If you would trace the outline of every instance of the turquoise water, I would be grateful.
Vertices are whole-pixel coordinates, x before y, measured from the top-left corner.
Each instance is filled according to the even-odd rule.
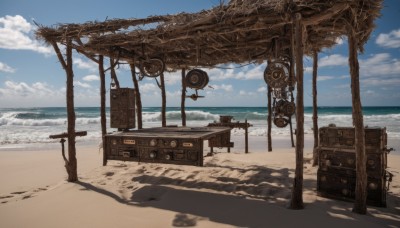
[[[67,128],[67,119],[66,108],[54,107],[46,107],[44,108],[0,108],[0,146],[7,146],[24,144],[41,143],[54,143],[54,140],[49,140],[48,135],[65,132]],[[265,136],[267,133],[267,107],[186,107],[187,123],[188,126],[206,126],[209,122],[219,121],[219,115],[230,115],[234,116],[234,121],[243,121],[246,119],[254,126],[249,129],[250,136]],[[389,138],[393,142],[400,142],[400,107],[363,107],[364,124],[368,126],[386,127]],[[84,141],[95,140],[100,141],[101,136],[100,121],[100,109],[97,107],[78,107],[76,110],[76,127],[77,131],[84,130],[88,131],[88,136],[80,138]],[[339,126],[352,126],[351,107],[318,107],[318,121],[320,127],[333,123]],[[160,107],[145,107],[143,110],[143,127],[157,127],[161,126],[161,111]],[[167,125],[181,125],[181,118],[180,107],[167,107]],[[305,107],[305,134],[312,134],[312,107]],[[273,125],[272,134],[275,135],[288,136],[290,132],[288,128],[277,128]],[[232,135],[243,135],[243,130],[233,129]],[[109,109],[107,109],[107,118],[109,124]],[[400,151],[400,146],[394,145],[397,151]],[[108,128],[108,132],[116,129]],[[296,123],[293,117],[294,129]]]

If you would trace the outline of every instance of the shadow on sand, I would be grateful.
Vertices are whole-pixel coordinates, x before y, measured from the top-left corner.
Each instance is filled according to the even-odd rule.
[[[226,167],[214,165],[216,167],[239,172],[253,172],[255,173],[245,180],[221,176],[215,177],[215,181],[208,181],[192,179],[187,180],[162,176],[151,176],[143,174],[138,174],[132,178],[132,182],[144,183],[144,186],[130,193],[131,197],[126,199],[119,195],[88,183],[82,182],[76,182],[86,189],[108,196],[123,204],[142,207],[150,207],[177,212],[171,225],[181,227],[194,226],[200,220],[208,220],[219,223],[240,227],[293,227],[297,226],[306,227],[315,227],[324,223],[324,227],[336,227],[340,226],[347,227],[375,227],[385,223],[389,227],[400,227],[399,207],[389,202],[387,206],[393,208],[369,208],[369,214],[365,216],[351,213],[352,203],[322,199],[305,205],[305,210],[288,210],[287,206],[290,200],[291,187],[293,179],[288,175],[291,171],[285,168],[277,170],[259,166],[253,166],[246,168],[240,168]],[[316,196],[315,190],[316,180],[305,179],[303,185]],[[389,195],[387,200],[399,204],[399,197]],[[272,173],[275,178],[270,177]]]

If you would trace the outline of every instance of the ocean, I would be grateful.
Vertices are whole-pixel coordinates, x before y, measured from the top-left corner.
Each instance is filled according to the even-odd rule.
[[[0,150],[15,150],[33,147],[59,146],[58,140],[49,139],[49,135],[62,133],[67,131],[67,115],[65,107],[42,107],[40,108],[0,108]],[[186,107],[187,126],[205,126],[211,122],[218,121],[220,115],[230,115],[234,117],[234,121],[244,122],[246,118],[248,122],[253,125],[249,130],[249,136],[267,136],[267,107]],[[389,140],[388,147],[393,147],[400,154],[400,107],[363,107],[364,121],[364,125],[371,127],[386,127]],[[76,107],[76,131],[88,131],[88,136],[77,138],[77,143],[101,143],[100,109],[97,107]],[[351,107],[318,107],[318,123],[320,127],[333,123],[337,126],[352,126]],[[143,110],[143,127],[161,127],[161,107],[145,107]],[[167,117],[167,125],[181,125],[180,107],[168,107],[166,115]],[[312,107],[305,107],[305,134],[312,136]],[[285,128],[279,128],[272,126],[272,135],[286,136],[290,136],[289,125]],[[109,109],[107,109],[107,131],[110,132],[117,130],[109,127]],[[243,135],[245,130],[233,129],[232,135]],[[293,129],[296,129],[296,122],[293,116]]]

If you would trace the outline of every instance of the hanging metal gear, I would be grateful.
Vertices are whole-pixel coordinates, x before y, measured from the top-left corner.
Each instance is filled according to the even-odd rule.
[[[139,67],[142,74],[143,75],[149,77],[153,77],[153,78],[157,77],[163,73],[165,69],[165,64],[163,60],[159,58],[152,58],[150,59],[146,59],[141,61]]]
[[[283,117],[274,117],[274,123],[278,128],[282,128],[286,127],[289,123],[289,120],[287,118]]]
[[[289,66],[287,63],[280,61],[276,61],[269,64],[268,65],[264,72],[264,79],[267,84],[273,88],[283,88],[288,86],[289,76]]]
[[[190,71],[189,71],[186,76],[185,78],[186,86],[193,89],[202,89],[208,84],[209,80],[208,74],[204,71],[199,69],[194,69]]]

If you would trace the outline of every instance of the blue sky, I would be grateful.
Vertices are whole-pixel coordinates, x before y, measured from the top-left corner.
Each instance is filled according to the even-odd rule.
[[[34,21],[47,27],[59,23],[81,23],[89,21],[103,21],[107,18],[143,18],[151,15],[174,14],[180,12],[196,12],[217,5],[220,0],[130,0],[98,1],[88,0],[83,1],[71,0],[67,1],[51,0],[0,0],[0,107],[65,106],[65,74],[54,53],[53,49],[34,39],[34,32],[36,28]],[[382,15],[376,22],[377,26],[365,47],[365,52],[359,55],[362,102],[363,106],[377,106],[384,105],[400,106],[400,0],[385,0]],[[259,65],[250,65],[242,68],[226,70],[215,68],[206,70],[210,77],[210,87],[199,93],[207,97],[194,101],[187,99],[187,106],[267,106],[266,84],[263,79],[264,64]],[[318,106],[351,106],[351,97],[349,71],[347,64],[348,50],[345,36],[336,47],[320,52],[319,57]],[[75,106],[99,106],[99,84],[97,67],[93,62],[78,54],[74,54],[75,94]],[[161,106],[160,90],[153,79],[144,79],[140,84],[144,106]],[[166,74],[167,106],[179,106],[181,90],[180,85],[180,72],[170,74]],[[311,77],[312,59],[306,57],[304,62],[305,66],[305,106],[312,106]],[[122,87],[132,87],[130,70],[122,66],[117,72]],[[194,91],[188,90],[189,95]]]

